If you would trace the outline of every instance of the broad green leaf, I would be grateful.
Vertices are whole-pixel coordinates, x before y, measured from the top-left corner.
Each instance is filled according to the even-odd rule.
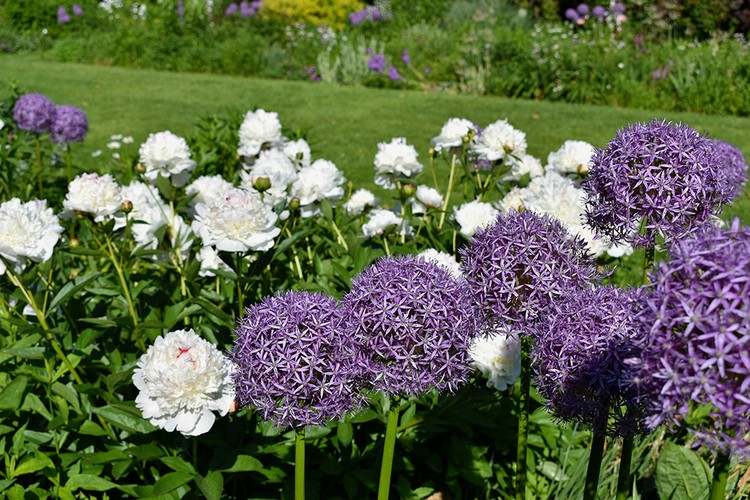
[[[81,426],[78,431],[81,434],[95,436],[103,436],[107,434],[105,430],[98,424],[92,421],[86,420]]]
[[[224,472],[239,472],[260,471],[264,468],[261,462],[257,459],[249,455],[237,455],[237,456],[232,466],[221,470]]]
[[[202,494],[206,497],[207,500],[220,500],[223,492],[223,474],[219,471],[211,471],[205,476],[196,476],[195,481]]]
[[[170,472],[161,477],[154,485],[153,494],[156,495],[161,495],[172,491],[189,482],[194,478],[194,474],[192,474],[181,472]]]
[[[23,405],[20,409],[34,412],[42,416],[47,420],[52,420],[52,416],[49,411],[44,404],[36,394],[29,392],[31,393],[27,393]]]
[[[47,314],[57,306],[62,305],[76,293],[84,288],[89,283],[100,276],[102,272],[91,272],[66,283],[50,302],[47,310]]]
[[[348,446],[351,442],[353,434],[353,428],[350,422],[346,421],[338,422],[337,431],[337,437],[343,446]]]
[[[174,471],[178,472],[182,472],[190,474],[195,475],[196,471],[192,465],[183,459],[175,456],[167,456],[160,459],[162,462]]]
[[[108,480],[92,474],[71,474],[65,486],[72,491],[79,489],[94,491],[106,491],[114,488],[118,488],[116,484]]]
[[[131,432],[150,433],[157,429],[154,426],[140,416],[140,412],[135,408],[131,406],[126,406],[122,404],[115,405],[108,405],[104,407],[94,408],[93,411],[113,424]]]
[[[13,469],[12,477],[17,477],[22,475],[36,472],[45,468],[54,468],[54,464],[49,457],[41,453],[37,453],[32,456],[24,459]]]
[[[28,383],[28,379],[24,376],[18,376],[11,381],[0,393],[0,410],[16,410],[21,404],[24,392]]]
[[[660,499],[684,500],[701,500],[708,497],[709,479],[706,472],[706,468],[698,455],[689,449],[671,442],[666,442],[659,457],[656,468],[656,485]]]

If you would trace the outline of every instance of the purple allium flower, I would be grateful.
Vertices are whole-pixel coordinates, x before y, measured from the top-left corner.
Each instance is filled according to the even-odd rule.
[[[721,184],[722,198],[724,203],[729,203],[742,192],[748,175],[748,165],[741,151],[731,144],[718,140],[713,140],[716,167],[721,180]]]
[[[404,48],[401,55],[401,59],[404,64],[408,66],[411,62],[411,57],[409,52],[407,48]]]
[[[650,344],[643,355],[642,370],[645,400],[649,403],[650,416],[646,423],[653,428],[663,422],[674,425],[684,424],[695,408],[704,411],[704,418],[689,418],[689,424],[696,436],[711,447],[750,458],[750,443],[744,439],[750,431],[750,356],[748,349],[750,338],[750,229],[742,227],[736,219],[729,229],[710,228],[694,237],[675,243],[671,249],[671,260],[660,265],[653,274],[654,292],[648,302],[650,335]]]
[[[602,6],[598,5],[594,7],[592,12],[595,18],[602,19],[606,17],[607,13],[606,9]]]
[[[648,331],[641,320],[645,293],[639,289],[626,289],[609,287],[573,291],[553,302],[549,314],[534,328],[535,340],[531,357],[539,392],[546,398],[549,409],[560,419],[594,426],[606,419],[609,409],[614,410],[616,424],[613,431],[621,435],[632,434],[641,427],[642,412],[637,402],[636,391],[631,384],[631,367],[626,360],[640,357],[647,340]],[[629,412],[620,411],[628,408]]]
[[[367,64],[369,69],[374,72],[380,73],[384,72],[386,66],[386,62],[385,55],[381,53],[376,53],[371,55],[369,59]]]
[[[582,185],[588,196],[586,215],[587,222],[598,234],[607,236],[616,244],[625,241],[638,245],[651,245],[658,234],[669,241],[684,237],[704,225],[719,209],[722,200],[719,171],[713,160],[713,147],[710,141],[688,126],[660,121],[653,121],[646,124],[635,124],[619,131],[611,142],[602,150],[598,150],[592,159],[589,177]],[[641,225],[646,232],[645,236],[637,234]]]
[[[568,8],[565,12],[565,18],[569,21],[575,23],[579,20],[579,16],[576,10],[572,8]]]
[[[305,68],[305,70],[308,76],[311,81],[320,81],[321,79],[316,66],[312,65],[314,66],[309,66]]]
[[[367,12],[363,9],[349,14],[349,21],[352,26],[357,26],[363,23],[366,19]]]
[[[392,395],[417,395],[433,389],[453,391],[466,381],[470,372],[469,346],[479,327],[465,282],[453,278],[448,270],[424,259],[414,257],[382,258],[354,279],[351,290],[341,301],[346,328],[346,337],[354,340],[359,364],[374,388]]]
[[[256,10],[251,3],[243,0],[239,5],[239,11],[240,17],[245,18],[251,17],[255,14]]]
[[[49,131],[55,116],[55,105],[46,96],[36,93],[30,93],[22,96],[16,101],[13,110],[13,117],[18,127],[24,130],[39,133],[43,133]]]
[[[373,22],[377,22],[382,21],[384,17],[381,11],[378,6],[368,6],[364,9],[366,9],[368,19]]]
[[[50,129],[50,135],[53,142],[60,143],[65,143],[81,141],[85,136],[88,130],[88,122],[86,113],[77,107],[66,105],[56,106],[55,117]]]
[[[184,18],[185,12],[184,0],[177,0],[176,7],[176,12],[178,17],[180,18]]]
[[[622,15],[624,14],[626,9],[624,4],[619,2],[615,2],[612,6],[611,9],[612,12],[617,15]]]
[[[473,300],[487,321],[514,324],[522,324],[540,319],[552,301],[565,293],[568,289],[587,288],[598,276],[585,242],[579,238],[571,236],[557,220],[545,215],[539,215],[529,211],[519,213],[512,211],[499,216],[494,224],[477,232],[469,245],[461,250],[461,266],[468,283]]]
[[[588,5],[584,3],[580,4],[579,4],[576,10],[579,15],[582,16],[586,16],[589,14],[590,10]]]
[[[235,377],[236,393],[240,406],[250,405],[256,408],[265,419],[272,421],[280,427],[314,425],[339,418],[356,406],[359,400],[354,382],[355,375],[353,359],[344,355],[353,352],[346,347],[351,343],[341,328],[341,316],[334,300],[320,293],[288,292],[265,300],[248,308],[236,327],[234,347],[230,356],[238,368]]]
[[[78,17],[82,16],[84,12],[83,9],[80,4],[74,4],[72,7],[72,11],[74,15]]]
[[[57,20],[58,24],[62,25],[66,24],[71,21],[71,18],[64,6],[60,6],[57,11]]]
[[[388,76],[390,80],[395,81],[400,81],[402,78],[400,74],[395,66],[389,66],[388,71]]]
[[[226,8],[224,14],[226,17],[230,17],[235,15],[237,14],[239,10],[239,5],[235,2],[231,2]]]

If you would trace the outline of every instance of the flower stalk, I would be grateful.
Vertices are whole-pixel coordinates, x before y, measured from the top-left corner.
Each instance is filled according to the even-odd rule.
[[[713,472],[713,476],[709,498],[711,500],[724,500],[726,497],[726,487],[730,464],[730,455],[719,451],[716,455]]]
[[[603,405],[599,415],[598,420],[593,427],[593,433],[590,451],[589,460],[583,496],[583,500],[595,500],[597,496],[598,485],[606,434],[607,421],[609,410],[609,404]]]
[[[449,204],[453,188],[455,173],[457,156],[454,154],[451,160],[451,165],[448,184],[444,201],[438,226],[438,230],[442,229]]]
[[[399,410],[397,406],[392,406],[388,412],[387,417],[386,431],[381,466],[378,490],[378,500],[388,500],[389,496],[393,461],[398,423]]]
[[[528,348],[523,348],[521,355],[520,394],[518,402],[518,422],[517,445],[517,456],[515,486],[515,499],[520,500],[525,499],[526,480],[528,428],[528,422],[530,391],[530,360]]]
[[[296,430],[295,435],[295,485],[294,494],[295,500],[304,500],[305,496],[305,437],[304,428]]]

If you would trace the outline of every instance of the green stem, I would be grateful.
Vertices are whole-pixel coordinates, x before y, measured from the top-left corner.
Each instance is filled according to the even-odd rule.
[[[128,306],[128,310],[134,325],[137,328],[140,322],[139,317],[132,298],[129,287],[122,268],[115,254],[115,250],[110,238],[107,235],[106,240],[107,248],[109,257],[114,267]]]
[[[384,245],[384,250],[387,256],[391,257],[391,252],[389,246],[386,235],[385,234],[382,236],[382,240]]]
[[[305,445],[304,428],[296,431],[295,436],[295,491],[294,495],[296,500],[304,500],[305,496]]]
[[[606,434],[606,427],[609,405],[605,404],[602,408],[599,416],[593,427],[593,433],[586,479],[583,498],[585,500],[595,500],[597,496],[598,485]]]
[[[441,215],[438,226],[439,231],[443,227],[453,187],[454,179],[455,175],[456,161],[456,157],[454,154],[452,157],[448,185],[445,197]]]
[[[395,446],[398,423],[399,410],[397,406],[390,408],[387,417],[387,422],[381,466],[378,490],[378,500],[388,500],[389,496],[393,461]]]
[[[517,448],[517,457],[515,482],[516,486],[515,491],[515,499],[520,500],[525,499],[525,494],[527,474],[526,470],[527,464],[528,417],[529,411],[530,387],[530,359],[527,349],[523,349],[522,353],[520,378],[521,382],[519,402],[518,419]]]
[[[645,250],[644,263],[643,267],[641,283],[644,284],[648,284],[648,273],[653,266],[655,253],[655,248],[653,245],[649,245]]]
[[[632,456],[634,444],[634,439],[632,435],[628,435],[623,438],[618,476],[616,500],[625,500],[630,497],[631,489],[631,477],[630,472]]]
[[[713,478],[711,486],[709,500],[722,500],[726,498],[726,487],[730,464],[730,455],[722,452],[717,452],[713,472]]]

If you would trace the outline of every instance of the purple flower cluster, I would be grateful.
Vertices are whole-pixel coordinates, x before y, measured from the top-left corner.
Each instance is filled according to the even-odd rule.
[[[352,289],[342,300],[346,337],[352,339],[357,347],[358,364],[374,389],[383,391],[391,395],[417,395],[434,388],[453,391],[466,381],[470,372],[469,344],[479,328],[465,283],[452,277],[448,271],[433,263],[414,257],[384,258],[368,268],[353,281]]]
[[[79,4],[73,4],[72,9],[73,15],[77,17],[78,17],[82,16],[84,12],[82,6]]]
[[[615,243],[627,241],[637,245],[652,245],[654,237],[660,235],[667,240],[677,240],[695,231],[705,224],[719,211],[726,189],[714,160],[714,147],[711,141],[686,125],[657,121],[644,124],[638,123],[619,131],[610,143],[594,155],[589,175],[583,186],[588,196],[586,215],[587,222],[598,234],[607,236]],[[645,236],[637,234],[640,229],[646,232]]]
[[[264,418],[272,421],[281,427],[299,427],[324,423],[341,417],[360,403],[355,382],[356,374],[349,341],[341,328],[341,317],[334,300],[322,294],[302,292],[288,292],[278,296],[269,297],[248,309],[236,328],[236,338],[231,357],[238,367],[235,380],[238,404],[255,406]]]
[[[349,21],[352,26],[357,26],[367,22],[376,23],[385,20],[385,17],[381,11],[377,6],[369,5],[358,11],[349,14]]]
[[[367,63],[368,69],[374,72],[379,73],[384,73],[386,66],[386,59],[384,53],[374,53],[370,55]]]
[[[71,21],[71,18],[66,9],[64,6],[60,6],[57,11],[57,20],[58,24],[62,25],[66,24]]]
[[[722,195],[722,202],[729,203],[742,192],[748,175],[748,165],[741,151],[731,144],[717,140],[713,140],[715,157],[714,161],[720,177],[720,187]]]
[[[693,432],[704,443],[716,449],[750,458],[750,443],[745,439],[750,430],[750,355],[748,349],[750,338],[750,229],[741,227],[736,219],[729,229],[711,228],[692,238],[678,242],[671,248],[671,260],[660,265],[653,274],[654,292],[648,302],[647,325],[651,328],[649,345],[642,358],[643,399],[650,403],[648,425],[653,428],[663,422],[679,426],[689,419]]]
[[[625,10],[624,4],[617,2],[612,5],[610,14],[604,6],[597,5],[590,9],[588,5],[584,3],[579,4],[577,8],[570,8],[566,9],[564,14],[566,19],[572,23],[581,26],[585,24],[588,19],[592,16],[598,20],[603,21],[610,15],[619,23],[625,20],[624,16]]]
[[[606,421],[611,408],[615,414],[615,425],[612,431],[621,435],[631,435],[641,427],[641,413],[635,390],[631,383],[631,368],[628,361],[639,356],[647,341],[648,330],[641,320],[645,295],[641,289],[625,289],[609,287],[573,291],[553,303],[550,312],[534,329],[535,342],[531,357],[538,389],[545,398],[550,411],[560,419],[594,426]]]
[[[29,93],[20,97],[16,102],[13,109],[13,117],[18,127],[24,130],[40,134],[49,131],[55,117],[55,105],[50,99],[43,95],[38,93]]]
[[[242,18],[246,18],[253,17],[260,9],[262,5],[262,0],[255,0],[251,2],[243,0],[241,3],[233,2],[227,5],[224,14],[225,17],[231,17],[237,15]]]
[[[481,311],[486,321],[519,325],[539,319],[553,301],[570,289],[589,288],[598,275],[585,242],[579,238],[571,236],[557,219],[527,211],[519,213],[512,211],[507,214],[500,215],[492,226],[477,232],[470,244],[461,250],[461,266],[468,283],[473,301]]]
[[[88,131],[88,122],[86,113],[76,107],[68,105],[61,105],[56,107],[54,120],[50,128],[50,136],[53,142],[60,143],[66,143],[82,141]]]

